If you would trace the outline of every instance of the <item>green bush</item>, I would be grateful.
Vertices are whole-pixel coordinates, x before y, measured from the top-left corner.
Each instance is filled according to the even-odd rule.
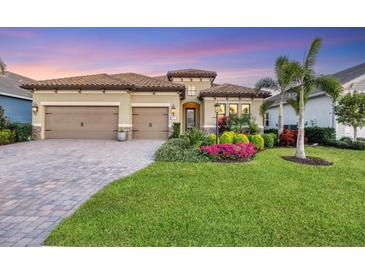
[[[205,135],[203,131],[199,129],[195,128],[191,128],[193,129],[188,130],[185,136],[189,141],[190,145],[194,147],[199,147],[202,143],[204,139]]]
[[[250,142],[254,143],[258,150],[263,150],[264,148],[264,140],[262,136],[258,134],[254,134],[256,135],[249,135],[249,138]]]
[[[317,143],[323,145],[324,145],[335,139],[336,137],[335,129],[334,128],[326,127],[320,127],[314,126],[316,127],[306,127],[305,130],[306,137],[308,141],[308,143]]]
[[[278,129],[274,128],[270,128],[272,129],[265,129],[264,132],[265,133],[269,134],[267,133],[274,133],[277,137],[278,135]]]
[[[231,131],[225,131],[221,136],[219,140],[220,140],[220,144],[232,144],[233,142],[234,136],[235,138],[235,133]]]
[[[174,122],[172,126],[173,127],[173,131],[169,138],[179,138],[181,130],[181,123],[179,122]]]
[[[352,139],[349,137],[343,137],[339,140],[348,144],[351,144],[352,143]]]
[[[347,149],[361,150],[365,150],[365,142],[361,141],[351,142],[353,141],[349,142],[348,139],[343,139],[347,141],[336,140],[329,142],[327,145],[333,146],[338,148]],[[346,138],[348,138],[347,136]]]
[[[208,141],[209,145],[215,145],[216,143],[217,138],[216,140],[216,134],[213,133],[208,136]]]
[[[237,134],[233,139],[233,143],[239,143],[241,142],[245,144],[249,143],[249,141],[248,137],[244,134]]]
[[[191,148],[191,146],[189,140],[185,138],[172,138],[167,141],[168,144],[177,146],[183,149]]]
[[[361,141],[365,142],[365,138],[361,137],[359,137],[358,136],[357,141]]]
[[[263,134],[262,136],[264,140],[264,146],[270,148],[272,148],[274,145],[274,141],[275,143],[273,136],[273,134],[271,133],[269,134]]]
[[[278,143],[278,135],[276,133],[272,132],[273,133],[269,133],[267,134],[271,135],[274,141],[274,145],[275,147]]]
[[[10,123],[7,128],[15,132],[15,141],[17,142],[28,141],[31,139],[32,133],[32,125],[29,123]]]
[[[254,121],[256,120],[250,119],[248,126],[248,133],[251,134],[255,135],[260,133],[260,130],[256,122]]]
[[[9,144],[15,142],[15,132],[9,129],[2,129],[4,130],[0,130],[0,145],[4,145]]]
[[[197,149],[192,147],[184,149],[176,145],[167,142],[167,143],[163,144],[156,152],[155,157],[157,161],[178,162],[205,162],[209,161],[209,158],[202,153]]]

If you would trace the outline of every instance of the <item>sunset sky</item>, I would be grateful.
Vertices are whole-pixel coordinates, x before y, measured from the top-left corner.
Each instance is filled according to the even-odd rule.
[[[280,55],[287,55],[291,58],[301,61],[312,40],[319,35],[323,40],[323,46],[320,51],[316,68],[317,72],[325,74],[332,73],[360,63],[365,62],[365,28],[0,28],[0,58],[8,65],[8,70],[37,80],[89,74],[102,73],[134,72],[154,76],[165,74],[169,70],[187,68],[197,68],[217,71],[218,75],[216,82],[221,83],[229,82],[252,87],[259,78],[273,75],[273,68],[276,57]]]

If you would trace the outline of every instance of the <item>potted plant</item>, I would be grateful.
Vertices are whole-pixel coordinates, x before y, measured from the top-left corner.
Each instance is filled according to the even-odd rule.
[[[127,132],[122,129],[118,131],[117,136],[117,140],[120,141],[125,141],[127,138]]]

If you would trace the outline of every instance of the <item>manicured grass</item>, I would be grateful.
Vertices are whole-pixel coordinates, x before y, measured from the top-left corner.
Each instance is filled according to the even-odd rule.
[[[334,162],[334,166],[306,166],[282,160],[281,156],[294,154],[294,149],[272,149],[259,153],[254,160],[248,163],[227,164],[209,163],[192,164],[188,163],[155,163],[129,177],[117,181],[106,187],[86,203],[69,218],[62,222],[51,234],[46,241],[46,245],[69,246],[365,246],[365,152],[322,147],[308,148],[306,154],[323,158]]]

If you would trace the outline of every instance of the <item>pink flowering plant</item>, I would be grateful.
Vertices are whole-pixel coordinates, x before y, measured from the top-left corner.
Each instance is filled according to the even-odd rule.
[[[255,154],[257,150],[255,146],[252,142],[245,144],[242,142],[234,144],[220,144],[205,146],[200,146],[200,151],[214,161],[247,161],[251,159]]]

